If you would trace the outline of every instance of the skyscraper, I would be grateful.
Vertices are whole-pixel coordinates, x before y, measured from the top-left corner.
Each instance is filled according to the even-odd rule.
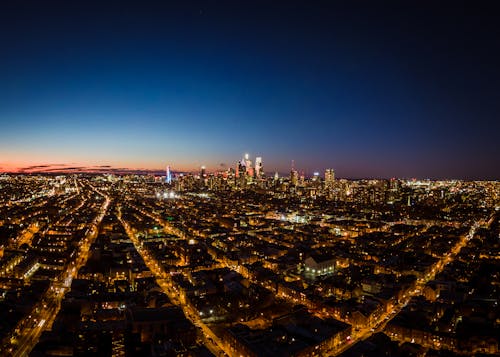
[[[332,188],[334,184],[335,178],[335,173],[333,169],[326,169],[325,172],[325,178],[324,176],[325,182],[325,188]]]
[[[238,164],[236,177],[243,177],[245,175],[246,171],[246,164],[244,159],[243,159],[239,161]]]
[[[290,173],[290,181],[292,185],[293,186],[297,186],[298,182],[299,175],[297,170],[295,170],[295,164],[293,159],[292,161],[292,165]]]
[[[246,169],[246,170],[247,175],[251,175],[250,174],[252,163],[250,159],[249,160],[249,155],[247,152],[244,157],[244,161]]]
[[[261,177],[263,173],[262,158],[263,157],[256,157],[255,162],[255,175],[258,179],[259,178]]]
[[[172,180],[172,178],[170,170],[170,166],[167,166],[166,169],[166,173],[165,182],[168,184],[170,184]]]

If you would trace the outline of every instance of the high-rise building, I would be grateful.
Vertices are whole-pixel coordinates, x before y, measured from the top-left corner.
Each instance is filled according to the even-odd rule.
[[[166,169],[166,174],[165,181],[168,185],[169,184],[172,182],[172,178],[170,168],[170,166],[167,166]]]
[[[236,165],[235,172],[235,178],[238,178],[240,174],[240,168],[241,164],[239,160]]]
[[[206,176],[206,168],[205,166],[201,166],[200,178],[202,179],[206,178],[207,174]]]
[[[290,181],[293,186],[297,186],[298,185],[299,175],[298,171],[294,169],[292,169],[290,173]]]
[[[242,159],[242,160],[238,162],[237,174],[236,177],[243,177],[245,175],[246,171],[246,164],[244,159]]]
[[[247,176],[248,175],[250,175],[250,172],[252,167],[252,163],[249,157],[249,155],[247,152],[244,157],[244,161],[246,169]]]
[[[262,176],[263,172],[262,157],[256,157],[255,162],[255,175],[258,179],[259,178]]]
[[[293,159],[292,162],[290,174],[290,181],[292,186],[297,186],[298,182],[299,175],[297,170],[295,170],[295,163]]]
[[[325,182],[325,187],[328,188],[332,188],[334,184],[335,178],[335,173],[333,169],[326,169],[325,172],[325,178],[324,176]]]

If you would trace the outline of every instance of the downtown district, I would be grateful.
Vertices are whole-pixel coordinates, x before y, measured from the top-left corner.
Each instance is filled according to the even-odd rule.
[[[260,158],[253,164],[246,156],[232,168],[217,173],[173,174],[168,167],[165,176],[96,174],[0,174],[0,355],[5,356],[228,356],[409,356],[451,356],[499,353],[500,327],[500,210],[500,185],[499,181],[337,180],[332,169],[306,178],[293,168],[289,176],[265,175]]]

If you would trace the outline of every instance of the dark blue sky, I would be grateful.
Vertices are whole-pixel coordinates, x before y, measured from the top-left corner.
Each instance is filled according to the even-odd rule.
[[[161,2],[111,2],[67,1],[53,2],[3,1],[0,6],[0,168],[7,169],[46,164],[91,165],[154,169],[168,164],[177,169],[193,169],[203,164],[214,170],[222,163],[232,165],[244,152],[263,157],[266,171],[288,171],[292,160],[307,174],[333,166],[340,177],[395,177],[500,179],[499,111],[500,107],[500,20],[494,8],[466,6],[459,1],[372,2],[347,1],[309,2],[180,2],[166,5]]]

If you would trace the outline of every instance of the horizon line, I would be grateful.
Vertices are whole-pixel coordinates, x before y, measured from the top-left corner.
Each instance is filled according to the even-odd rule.
[[[0,166],[0,175],[42,175],[73,174],[89,174],[94,175],[113,174],[122,176],[125,175],[144,175],[165,176],[165,169],[120,168],[115,168],[105,165],[109,167],[87,167],[89,168],[79,167],[74,169],[70,168],[39,170],[20,169],[4,170]],[[385,177],[363,176],[357,177],[336,177],[335,180],[394,180],[435,181],[467,181],[472,182],[476,181],[485,182],[498,182],[500,179],[493,179],[483,178],[479,179],[457,178],[404,177]],[[196,174],[198,170],[171,170],[172,173],[179,174]],[[226,169],[222,170],[218,170],[208,171],[211,173],[220,173],[228,170]],[[277,171],[281,178],[288,176],[282,172]],[[275,173],[266,172],[269,177]],[[308,178],[315,176],[313,175],[303,175]],[[320,178],[325,175],[319,175]]]

